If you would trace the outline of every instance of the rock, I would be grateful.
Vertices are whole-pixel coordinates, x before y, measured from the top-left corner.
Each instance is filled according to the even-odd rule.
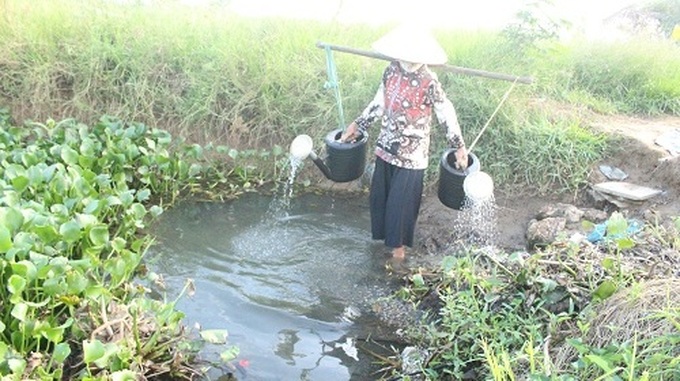
[[[429,357],[429,353],[427,349],[423,349],[412,346],[407,346],[402,350],[401,355],[402,372],[406,374],[417,374],[422,368],[424,361]],[[423,379],[419,377],[418,379]]]
[[[593,200],[599,203],[604,202],[606,206],[606,204],[610,204],[623,209],[629,208],[635,206],[639,206],[640,202],[637,201],[635,202],[617,196],[596,191],[591,189],[589,193]]]
[[[599,167],[600,171],[604,174],[607,179],[612,180],[616,180],[620,181],[625,180],[628,176],[625,172],[618,168],[607,165],[600,165]]]
[[[584,214],[583,215],[583,219],[594,223],[598,223],[606,221],[608,219],[608,215],[605,211],[597,209],[591,208],[585,208],[587,209],[583,209]]]
[[[541,246],[545,246],[555,242],[558,236],[566,227],[567,219],[563,217],[548,217],[540,220],[532,220],[529,224],[526,235],[528,245],[531,247]]]
[[[594,190],[604,194],[611,195],[633,201],[644,201],[649,199],[662,193],[662,190],[655,189],[627,182],[617,182],[614,181],[610,182],[606,182],[593,185]]]
[[[575,206],[570,204],[557,203],[553,205],[547,205],[542,208],[539,211],[536,218],[540,220],[551,217],[564,217],[567,223],[576,223],[580,221],[584,214],[584,212]]]
[[[673,156],[680,156],[680,129],[674,129],[658,137],[655,141],[656,144],[664,148]]]

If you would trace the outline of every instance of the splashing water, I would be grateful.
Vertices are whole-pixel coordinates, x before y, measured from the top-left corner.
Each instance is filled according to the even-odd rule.
[[[294,181],[297,174],[298,169],[302,166],[303,160],[298,157],[291,155],[290,158],[291,169],[286,187],[285,198],[287,198],[289,202],[292,197]]]
[[[498,235],[497,226],[497,206],[495,202],[495,198],[492,196],[482,200],[474,201],[466,197],[459,216],[454,223],[454,227],[462,239],[471,244],[479,246],[491,246],[495,244]]]
[[[303,159],[300,158],[293,155],[289,155],[290,171],[288,179],[284,186],[284,189],[280,198],[277,191],[269,207],[267,215],[276,218],[286,217],[289,209],[290,211],[290,202],[293,196],[294,182],[298,171],[303,163]]]

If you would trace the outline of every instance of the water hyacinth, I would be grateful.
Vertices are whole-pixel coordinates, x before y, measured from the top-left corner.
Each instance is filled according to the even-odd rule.
[[[150,372],[176,372],[178,376],[194,373],[181,362],[192,358],[190,351],[183,355],[166,345],[182,338],[183,330],[178,324],[184,314],[174,309],[174,302],[149,301],[142,286],[133,283],[143,279],[142,257],[153,239],[142,234],[144,228],[184,189],[201,180],[202,167],[197,154],[189,165],[187,151],[196,154],[196,149],[178,149],[167,132],[106,117],[91,127],[71,120],[30,123],[22,128],[11,126],[6,114],[0,120],[0,182],[3,186],[0,207],[0,273],[6,286],[1,289],[3,315],[0,321],[0,374],[16,379],[34,378],[49,379],[92,377],[98,379],[125,372],[140,376]],[[175,365],[160,365],[166,360],[175,359]]]

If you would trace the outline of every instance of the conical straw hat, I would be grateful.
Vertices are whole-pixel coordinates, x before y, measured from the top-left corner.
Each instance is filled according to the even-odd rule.
[[[393,59],[415,63],[421,63],[431,65],[441,65],[447,62],[447,56],[444,50],[430,33],[423,27],[414,25],[404,24],[392,30],[375,42],[371,47],[377,52]]]

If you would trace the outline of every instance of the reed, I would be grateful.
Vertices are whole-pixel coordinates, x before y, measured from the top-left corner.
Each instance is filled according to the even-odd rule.
[[[319,41],[365,49],[391,27],[340,24],[270,18],[258,19],[239,17],[223,7],[189,8],[176,2],[152,2],[148,5],[129,4],[100,0],[79,1],[71,0],[3,0],[0,30],[0,102],[18,121],[72,118],[94,124],[103,114],[138,121],[200,144],[213,143],[240,149],[266,149],[286,147],[293,137],[304,132],[320,143],[327,132],[339,126],[338,112],[333,94],[327,87],[326,54],[315,45]],[[568,45],[549,42],[534,50],[503,34],[436,29],[435,33],[448,54],[452,65],[536,78],[534,85],[518,85],[474,150],[501,186],[547,177],[549,183],[536,188],[532,182],[521,186],[532,189],[562,188],[573,191],[583,176],[568,169],[582,170],[581,161],[564,162],[564,167],[556,171],[550,158],[539,153],[554,129],[566,124],[579,131],[568,138],[585,138],[576,144],[582,152],[575,156],[564,151],[566,160],[595,159],[603,154],[600,138],[589,130],[588,123],[580,113],[570,113],[557,118],[535,100],[551,100],[565,109],[586,106],[596,111],[653,114],[680,114],[680,53],[676,46],[661,43],[640,45],[576,43]],[[465,138],[470,143],[488,120],[510,83],[438,71],[447,93],[456,105]],[[339,75],[344,115],[347,121],[359,114],[375,92],[386,62],[337,52],[333,56]],[[431,161],[436,161],[442,148],[443,132],[436,129]],[[539,152],[529,164],[516,154],[519,145],[524,152]],[[437,165],[431,165],[427,178],[434,179]],[[573,149],[569,143],[554,149]],[[560,172],[560,180],[550,176]]]

